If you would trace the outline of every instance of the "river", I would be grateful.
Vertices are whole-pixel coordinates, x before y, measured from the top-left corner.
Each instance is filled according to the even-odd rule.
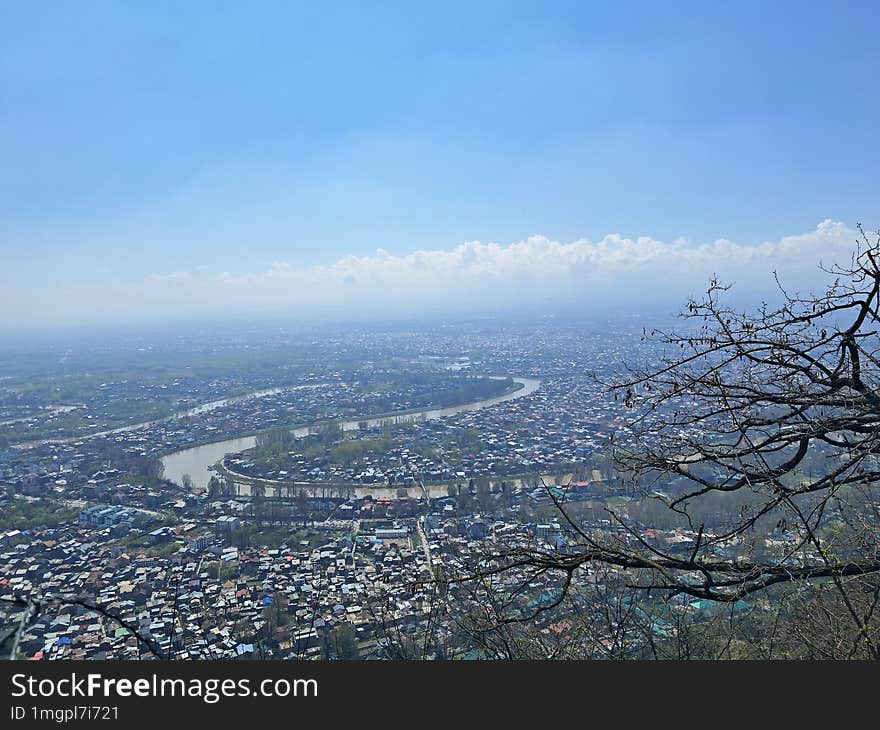
[[[68,444],[93,438],[97,438],[140,430],[178,419],[206,413],[218,408],[244,401],[284,392],[301,389],[321,387],[324,383],[310,383],[295,386],[279,387],[255,391],[238,396],[224,398],[209,402],[181,411],[176,412],[166,417],[115,428],[72,437],[56,439],[45,439],[15,444],[15,448],[30,448],[48,443],[55,443]],[[61,406],[54,409],[58,411],[73,410],[78,406]],[[0,424],[11,423],[16,421],[7,421]]]
[[[195,487],[206,487],[211,475],[207,470],[229,453],[239,452],[255,446],[256,438],[254,435],[224,440],[186,449],[167,455],[162,459],[165,477],[180,485],[184,474],[190,474]],[[355,419],[342,422],[343,429],[348,431],[358,429],[360,423],[365,421],[370,426],[380,425],[387,422],[407,422],[423,418],[429,420],[476,410],[526,396],[536,391],[541,383],[539,379],[516,377],[511,379],[522,386],[517,390],[501,395],[470,403],[445,408],[424,410],[395,415]],[[296,438],[308,435],[309,427],[302,427],[292,430]]]

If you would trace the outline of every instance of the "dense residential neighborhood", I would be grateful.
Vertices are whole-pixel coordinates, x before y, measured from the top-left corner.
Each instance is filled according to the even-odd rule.
[[[453,611],[438,612],[437,582],[464,575],[516,548],[564,552],[585,534],[686,552],[711,533],[659,521],[657,513],[623,487],[606,452],[610,436],[627,431],[620,404],[608,395],[600,381],[639,340],[632,328],[618,332],[613,340],[561,330],[540,335],[540,342],[508,332],[445,340],[406,333],[339,340],[332,348],[346,362],[362,347],[371,364],[321,371],[311,362],[304,382],[225,399],[176,377],[168,384],[188,394],[174,402],[190,408],[188,414],[105,433],[110,415],[95,422],[91,435],[7,444],[0,452],[3,528],[0,534],[0,593],[8,599],[38,599],[46,604],[18,644],[18,653],[33,658],[395,658],[421,651],[433,657],[474,658],[484,655]],[[516,593],[520,613],[554,603],[562,587],[551,571],[526,579],[515,570],[499,576],[495,591]],[[202,454],[195,444],[256,432],[243,450],[226,452],[190,473],[165,473],[178,454]],[[625,578],[625,572],[584,567],[572,575],[572,584],[593,590]],[[561,641],[574,605],[535,615],[535,626]],[[656,630],[672,635],[675,617],[704,609],[691,600],[670,603]],[[718,557],[735,557],[757,548],[736,537],[716,541]],[[478,598],[453,579],[445,599],[463,612]],[[790,535],[768,533],[757,550],[780,554],[793,544]],[[21,422],[46,430],[58,415],[43,408]],[[631,535],[612,520],[609,510],[628,515],[641,530]],[[5,391],[7,413],[15,412],[11,390]],[[250,381],[244,388],[271,386],[266,379]],[[599,656],[611,650],[600,641],[592,650]]]

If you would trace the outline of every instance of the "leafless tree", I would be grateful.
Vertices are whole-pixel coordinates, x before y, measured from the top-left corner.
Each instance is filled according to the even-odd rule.
[[[652,341],[654,359],[641,366],[630,364],[608,384],[609,394],[625,408],[608,447],[632,502],[607,510],[610,526],[601,530],[572,516],[558,490],[547,488],[567,532],[564,549],[544,544],[518,544],[504,547],[447,577],[459,593],[467,586],[474,606],[483,606],[484,622],[472,620],[474,635],[492,638],[487,654],[510,655],[511,625],[540,625],[542,612],[562,610],[598,574],[615,569],[614,592],[601,580],[605,596],[582,611],[569,611],[610,654],[669,655],[669,646],[681,656],[753,656],[880,657],[880,334],[880,234],[871,238],[859,227],[860,237],[850,263],[822,269],[833,278],[824,293],[813,295],[790,294],[777,279],[778,303],[743,312],[727,303],[729,287],[713,279],[703,299],[691,300],[682,314],[684,324],[674,331],[646,330],[643,339]],[[516,596],[533,596],[540,585],[546,600],[517,603]],[[653,529],[662,520],[667,530],[660,540]],[[702,613],[701,621],[688,619],[689,613]]]

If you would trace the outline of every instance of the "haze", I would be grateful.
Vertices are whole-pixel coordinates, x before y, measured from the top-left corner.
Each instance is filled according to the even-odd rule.
[[[797,4],[737,4],[736,10],[638,5],[591,9],[580,4],[446,3],[435,9],[344,4],[318,9],[283,3],[126,6],[99,2],[4,7],[0,30],[0,246],[4,254],[0,322],[2,330],[36,330],[57,326],[275,314],[303,320],[518,311],[577,312],[603,307],[675,309],[717,272],[747,296],[762,297],[776,269],[793,288],[819,286],[816,262],[849,259],[859,220],[872,228],[880,218],[872,175],[879,158],[875,137],[880,51],[858,38],[865,28],[876,27],[877,5],[853,3],[820,11]]]

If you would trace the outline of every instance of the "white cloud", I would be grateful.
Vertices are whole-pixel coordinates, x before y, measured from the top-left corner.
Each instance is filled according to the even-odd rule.
[[[504,288],[509,285],[587,282],[615,286],[625,281],[672,281],[706,279],[716,272],[724,279],[745,278],[746,285],[770,284],[766,277],[774,270],[802,277],[815,272],[820,261],[849,259],[857,233],[842,223],[824,220],[814,231],[756,245],[742,245],[723,239],[697,246],[681,239],[668,243],[648,237],[626,238],[613,233],[596,242],[582,239],[564,244],[539,235],[509,245],[471,241],[449,249],[423,250],[395,256],[380,248],[371,256],[349,255],[329,265],[300,269],[290,262],[276,261],[267,271],[241,274],[223,273],[216,280],[227,287],[261,285],[275,287],[292,284],[309,289],[334,291],[343,283],[363,290],[416,289],[422,293],[472,285]]]
[[[165,283],[190,282],[193,278],[193,276],[190,272],[184,271],[176,271],[166,274],[154,274],[146,276],[144,280],[148,282]]]
[[[430,312],[477,314],[515,309],[584,312],[607,305],[627,309],[677,311],[689,296],[701,293],[714,273],[735,285],[735,290],[755,299],[773,295],[772,271],[776,270],[789,290],[819,289],[827,279],[817,264],[846,263],[855,249],[857,232],[840,222],[824,220],[809,232],[751,245],[721,239],[706,244],[678,239],[667,243],[647,236],[629,238],[612,233],[597,241],[582,239],[562,243],[539,235],[509,244],[471,241],[446,249],[420,250],[400,255],[381,249],[368,256],[349,255],[322,266],[299,267],[294,260],[276,261],[263,270],[241,272],[220,260],[210,269],[201,266],[129,280],[117,269],[110,283],[100,288],[48,282],[28,315],[32,323],[57,322],[62,315],[72,323],[164,317],[186,318],[278,312],[301,318],[414,317]],[[0,291],[0,305],[5,295],[12,302],[22,295]],[[9,324],[27,324],[21,318]]]

